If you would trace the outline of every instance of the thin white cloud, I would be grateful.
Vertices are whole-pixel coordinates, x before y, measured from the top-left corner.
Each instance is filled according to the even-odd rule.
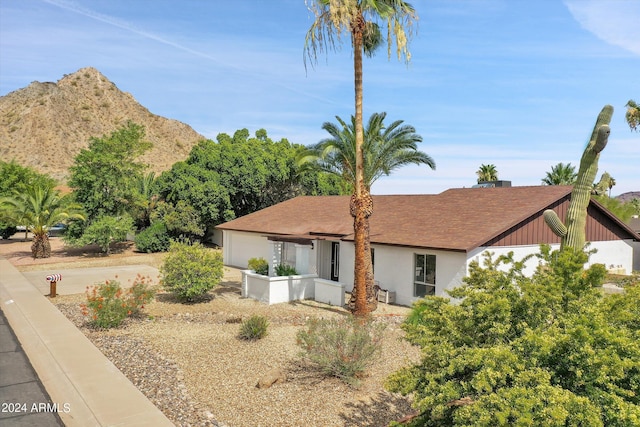
[[[213,55],[189,47],[140,28],[131,23],[108,15],[102,14],[82,6],[73,1],[65,0],[42,0],[44,2],[68,11],[99,21],[133,33],[145,38],[174,48],[185,52],[189,54],[209,60],[221,66],[243,74],[248,75],[257,80],[268,80],[262,73],[238,65],[230,61],[220,61],[225,55]],[[273,84],[303,96],[318,100],[326,104],[335,104],[335,101],[325,97],[319,96],[315,93],[301,90],[299,88],[274,80]],[[248,55],[253,57],[256,55]]]
[[[581,26],[609,44],[616,45],[634,53],[640,55],[640,1],[634,0],[565,0],[565,4],[574,18]]]

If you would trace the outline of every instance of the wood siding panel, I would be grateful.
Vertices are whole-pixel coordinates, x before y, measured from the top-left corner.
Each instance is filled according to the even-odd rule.
[[[590,204],[588,210],[588,214],[586,230],[586,241],[606,241],[623,239],[628,238],[628,234],[617,224],[612,221],[608,218],[600,211]]]
[[[509,246],[549,244],[560,243],[561,239],[552,232],[545,222],[543,216],[544,209],[543,209],[515,226],[509,229],[480,246]],[[586,239],[588,242],[617,240],[626,238],[627,234],[620,226],[612,221],[596,208],[590,204],[588,208],[588,214],[586,228]],[[566,216],[569,204],[570,194],[547,208],[554,210],[563,221]]]

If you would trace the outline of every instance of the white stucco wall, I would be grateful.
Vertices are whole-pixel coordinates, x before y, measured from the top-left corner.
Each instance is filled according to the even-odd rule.
[[[250,233],[235,231],[223,230],[223,260],[225,265],[241,268],[247,268],[249,258],[263,258],[269,261],[271,247],[266,237],[256,233]]]
[[[539,253],[539,245],[508,247],[481,247],[469,253],[408,248],[382,245],[373,245],[375,252],[374,275],[381,288],[396,292],[396,304],[411,305],[417,298],[413,296],[414,262],[414,253],[436,255],[436,295],[441,296],[446,295],[445,290],[460,286],[467,272],[469,263],[474,260],[482,261],[481,254],[487,250],[494,252],[494,260],[500,255],[513,251],[515,260],[520,260],[530,253]],[[231,231],[225,231],[223,251],[225,264],[245,269],[249,258],[262,257],[268,260],[270,256],[271,244],[266,237],[257,233],[250,233]],[[634,265],[634,246],[637,247],[635,257],[640,250],[640,244],[627,241],[594,242],[591,246],[599,251],[590,257],[589,264],[602,263],[608,268],[623,268],[626,274],[630,274]],[[318,273],[321,278],[329,272],[331,257],[330,241],[314,241],[314,249],[309,249],[309,273]],[[339,281],[345,285],[345,291],[349,292],[353,289],[354,275],[354,246],[352,242],[340,241],[340,262]],[[532,257],[525,270],[525,274],[532,274],[539,261],[536,257]],[[552,249],[558,249],[560,245],[552,245]],[[640,261],[636,259],[636,270]]]
[[[602,242],[594,242],[589,245],[590,249],[597,249],[596,253],[591,255],[589,261],[585,266],[586,267],[597,263],[605,265],[607,269],[616,269],[620,268],[624,270],[626,274],[630,274],[633,268],[633,246],[631,241],[604,241]],[[483,260],[482,254],[486,251],[494,253],[491,259],[495,260],[499,255],[507,255],[510,251],[514,251],[514,258],[517,262],[529,254],[534,254],[539,252],[539,245],[530,245],[528,246],[490,247],[480,247],[469,253],[467,261],[467,268],[471,261],[476,260],[482,264]],[[539,262],[538,257],[532,257],[526,264],[524,272],[528,275],[533,274]],[[551,245],[552,250],[557,250],[561,246],[558,244]]]
[[[607,269],[616,268],[620,268],[624,270],[625,274],[630,274],[633,270],[633,242],[630,240],[621,240],[617,241],[596,242],[591,243],[590,247],[598,249],[598,251],[590,257],[589,264],[600,263],[605,265]]]
[[[249,259],[262,257],[269,262],[273,255],[272,250],[273,242],[269,241],[266,236],[256,233],[251,233],[229,230],[223,230],[223,261],[225,265],[241,268],[247,268]],[[301,263],[306,271],[302,271],[298,265],[292,265],[298,269],[300,274],[317,274],[317,254],[318,242],[314,240],[314,249],[307,245],[299,245],[298,249],[294,243],[289,243],[290,247],[295,255],[307,254],[308,260]]]
[[[402,305],[410,305],[419,298],[413,297],[414,263],[414,254],[429,254],[436,255],[436,295],[444,295],[444,289],[451,289],[460,285],[466,272],[466,254],[458,252],[416,249],[382,245],[372,245],[375,251],[374,272],[374,277],[381,288],[396,292],[396,303]],[[346,291],[352,291],[354,278],[354,245],[350,242],[341,242],[341,252],[340,281],[345,284]]]

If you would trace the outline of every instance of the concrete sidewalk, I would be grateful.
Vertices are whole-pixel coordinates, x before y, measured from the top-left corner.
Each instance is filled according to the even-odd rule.
[[[93,269],[85,269],[75,280],[70,271],[36,272],[29,274],[36,283],[44,282],[45,292],[37,288],[5,259],[0,257],[0,302],[2,310],[38,376],[56,407],[63,423],[67,426],[173,426],[171,422],[44,296],[48,291],[48,284],[42,276],[52,273],[62,273],[63,278],[59,285],[59,293],[66,278],[63,274],[70,274],[68,293],[84,292],[86,286],[106,279],[92,275]],[[117,267],[119,279],[124,286],[128,279],[121,274],[129,268]],[[108,269],[96,269],[96,275],[115,273]],[[10,402],[19,396],[1,396]],[[136,274],[142,272],[140,266],[133,266]]]

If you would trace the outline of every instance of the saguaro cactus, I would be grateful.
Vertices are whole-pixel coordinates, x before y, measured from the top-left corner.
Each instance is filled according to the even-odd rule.
[[[610,131],[609,124],[614,111],[612,106],[606,105],[599,114],[590,139],[581,158],[578,175],[571,194],[571,199],[566,217],[566,224],[564,224],[553,210],[546,210],[543,215],[546,223],[556,235],[562,238],[561,249],[568,246],[578,250],[583,250],[586,239],[585,234],[587,210],[595,177],[597,173],[599,156],[607,144]]]

